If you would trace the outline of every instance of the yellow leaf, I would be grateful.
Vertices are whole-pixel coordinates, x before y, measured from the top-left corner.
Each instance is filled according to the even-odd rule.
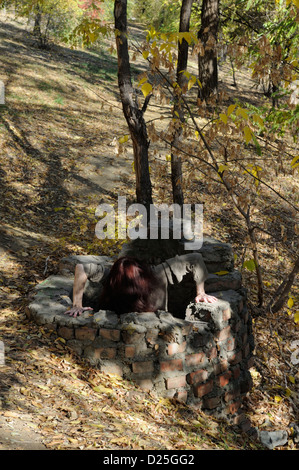
[[[215,273],[217,275],[223,275],[228,274],[228,271],[220,271]]]
[[[228,170],[228,167],[226,165],[220,164],[218,167],[218,173],[222,173],[227,170]]]
[[[149,51],[143,51],[142,55],[145,60],[147,59],[149,55]]]
[[[219,116],[221,121],[225,123],[226,125],[228,121],[228,116],[225,114],[221,113]]]
[[[239,116],[243,117],[243,119],[248,120],[248,115],[245,109],[241,108],[238,108],[236,112],[236,115]]]
[[[103,393],[112,394],[113,392],[112,390],[105,387],[101,385],[97,385],[99,386],[93,387],[93,390],[98,393]]]
[[[281,403],[279,402],[283,399],[281,397],[276,395],[274,398],[274,399],[276,403]]]
[[[299,311],[297,311],[294,315],[294,322],[297,324],[299,324]]]
[[[229,117],[235,109],[237,105],[231,105],[228,107],[227,114]]]
[[[196,82],[197,79],[196,76],[192,75],[188,83],[188,90],[189,90],[193,87]]]
[[[145,83],[141,88],[143,94],[145,98],[152,92],[152,85],[149,83]]]
[[[292,308],[294,304],[294,300],[290,297],[288,300],[287,304],[288,308]]]
[[[258,123],[260,126],[261,127],[265,126],[264,125],[264,122],[262,118],[257,114],[254,114],[253,117],[254,122]]]
[[[141,78],[138,84],[138,86],[140,86],[144,83],[147,82],[147,77],[146,76],[142,78]]]
[[[247,144],[251,141],[252,137],[252,133],[249,127],[247,125],[244,129],[244,133],[245,139],[246,144]]]
[[[126,135],[124,136],[119,139],[119,143],[122,144],[128,141],[129,137],[129,135]]]
[[[289,375],[288,378],[291,383],[295,384],[295,378],[291,375]]]
[[[295,168],[294,167],[295,163],[296,165],[297,160],[299,160],[299,156],[295,156],[297,157],[294,157],[291,163],[291,167]]]
[[[190,32],[186,32],[182,33],[179,33],[179,38],[180,42],[182,42],[182,40],[180,40],[180,36],[182,35],[182,39],[186,39],[184,40],[190,45],[192,41],[192,36]]]

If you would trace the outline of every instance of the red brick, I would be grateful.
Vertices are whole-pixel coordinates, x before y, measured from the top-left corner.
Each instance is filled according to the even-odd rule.
[[[224,396],[224,400],[227,402],[229,402],[236,399],[240,397],[240,390],[241,389],[237,388],[231,391],[226,392]]]
[[[239,401],[232,403],[227,407],[227,411],[228,413],[233,414],[237,413],[241,406],[241,402]]]
[[[205,354],[201,352],[202,353],[191,354],[185,357],[185,362],[186,366],[191,366],[198,365],[204,362],[206,357]]]
[[[238,379],[240,377],[241,371],[240,366],[236,366],[232,372],[233,372],[233,375],[234,379]]]
[[[215,359],[217,356],[217,348],[215,347],[213,347],[208,351],[207,356],[210,360]]]
[[[186,383],[186,377],[184,374],[183,376],[168,378],[166,381],[166,388],[169,389],[176,388],[185,387]]]
[[[176,343],[170,343],[168,346],[168,355],[173,355],[175,354],[184,352],[186,348],[186,342],[184,342],[180,344]]]
[[[225,309],[224,311],[223,309],[222,315],[223,321],[228,321],[231,317],[231,313],[230,309]]]
[[[145,361],[141,362],[136,362],[132,364],[132,369],[134,373],[142,373],[153,372],[154,368],[153,362],[151,361]]]
[[[120,331],[115,329],[105,329],[101,328],[100,331],[100,336],[105,339],[113,341],[119,341],[120,339]]]
[[[224,361],[218,363],[214,365],[214,370],[216,376],[222,372],[226,371],[228,368],[228,363],[225,359]]]
[[[76,339],[81,340],[89,340],[93,341],[95,339],[97,331],[98,330],[86,327],[83,327],[75,329],[75,335]]]
[[[59,327],[57,332],[58,334],[58,335],[67,340],[72,339],[74,336],[74,332],[73,328],[70,328],[62,326],[63,327]]]
[[[179,370],[183,370],[183,361],[180,359],[174,359],[169,361],[161,362],[160,365],[161,371],[164,372]]]
[[[159,334],[160,329],[148,329],[146,333],[146,340],[152,345],[156,344],[158,340]]]
[[[210,398],[205,398],[203,404],[204,408],[213,409],[220,405],[220,401],[221,403],[220,397],[212,397]]]
[[[135,355],[135,347],[133,346],[126,346],[125,349],[125,357],[128,358],[133,358]]]
[[[116,349],[114,348],[96,348],[93,355],[94,357],[94,359],[114,359],[116,356]]]
[[[235,338],[231,337],[227,339],[226,346],[227,351],[232,351],[234,350],[236,345],[236,341]]]
[[[213,382],[211,379],[210,381],[204,384],[194,386],[193,389],[195,397],[201,397],[207,394],[213,390]]]
[[[228,362],[233,365],[235,365],[241,362],[242,360],[242,351],[237,352],[239,353],[230,354],[228,358]]]
[[[188,374],[188,382],[191,384],[197,384],[205,381],[208,377],[208,373],[206,370],[202,369],[201,370],[195,371]]]
[[[177,391],[175,395],[175,399],[179,401],[180,402],[186,403],[187,401],[188,395],[187,391]]]
[[[232,327],[228,326],[227,327],[220,331],[217,335],[217,339],[220,341],[227,339],[230,336],[231,332],[231,328]]]
[[[221,387],[225,387],[229,382],[231,378],[232,374],[231,371],[227,371],[227,372],[219,376],[218,377],[217,379],[219,384]]]

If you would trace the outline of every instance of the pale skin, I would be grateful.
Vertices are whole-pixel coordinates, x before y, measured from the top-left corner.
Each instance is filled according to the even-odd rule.
[[[94,310],[90,307],[83,307],[82,303],[84,288],[88,278],[85,272],[82,264],[77,264],[75,268],[75,272],[73,290],[73,307],[64,313],[74,317],[80,316],[83,312]],[[198,303],[202,302],[207,303],[213,303],[218,301],[218,299],[205,293],[204,282],[196,286],[196,293],[195,302]]]

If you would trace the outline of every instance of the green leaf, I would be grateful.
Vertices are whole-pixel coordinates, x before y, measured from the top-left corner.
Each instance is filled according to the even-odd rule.
[[[255,271],[256,267],[254,259],[249,259],[251,260],[248,260],[243,263],[243,267],[252,272],[253,271]]]

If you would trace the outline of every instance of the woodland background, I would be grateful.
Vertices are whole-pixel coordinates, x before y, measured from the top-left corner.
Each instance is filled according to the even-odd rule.
[[[150,1],[9,0],[1,2],[0,31],[1,79],[5,86],[5,104],[0,106],[1,165],[0,290],[1,307],[0,339],[5,345],[5,366],[0,366],[0,448],[103,449],[252,449],[261,447],[248,437],[234,434],[226,425],[171,401],[157,399],[119,379],[99,373],[67,351],[62,340],[26,321],[25,311],[32,287],[58,269],[60,258],[69,254],[117,254],[121,244],[113,240],[98,240],[94,235],[96,207],[102,202],[117,204],[117,195],[125,195],[128,202],[157,203],[204,203],[204,231],[210,235],[233,244],[236,268],[241,270],[248,294],[256,338],[256,359],[253,371],[254,388],[246,404],[248,416],[259,429],[288,429],[291,438],[285,448],[294,449],[291,423],[298,421],[298,226],[298,1],[223,0],[183,1]]]

